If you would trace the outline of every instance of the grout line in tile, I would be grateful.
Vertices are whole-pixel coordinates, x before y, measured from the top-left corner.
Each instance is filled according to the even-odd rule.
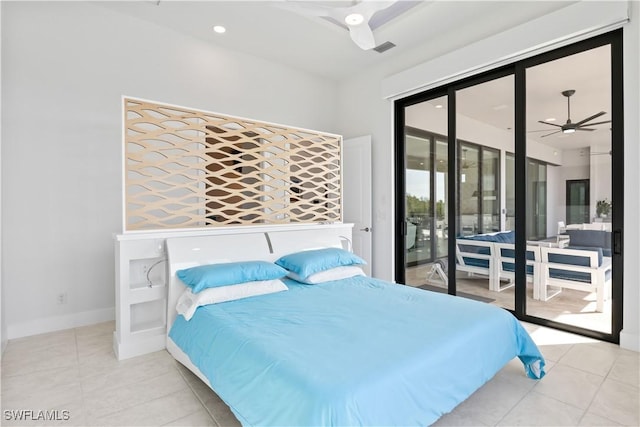
[[[116,411],[101,415],[98,418],[104,419],[123,411],[134,408],[141,405],[156,401],[157,400],[165,397],[175,393],[175,391],[171,391],[151,399],[140,402],[134,405],[123,407]]]
[[[589,411],[594,401],[598,394],[601,390],[605,382],[608,380],[621,385],[625,386],[629,386],[630,384],[625,383],[612,378],[609,378],[607,373],[607,375],[602,382],[599,387],[597,392],[595,393],[593,398],[589,404],[583,416],[580,421],[584,418]],[[607,417],[600,414],[597,414],[599,417],[604,418],[612,422],[612,425],[617,425],[622,423],[615,421],[611,420]]]
[[[529,390],[507,411],[506,412],[503,416],[503,417],[498,420],[494,425],[494,426],[498,426],[520,403],[521,402],[534,390],[535,386],[534,384],[534,387],[533,387]]]

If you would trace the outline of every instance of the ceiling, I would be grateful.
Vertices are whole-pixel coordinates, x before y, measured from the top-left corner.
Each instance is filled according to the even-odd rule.
[[[102,6],[163,26],[218,46],[260,57],[337,81],[350,78],[367,68],[389,62],[409,52],[416,64],[567,6],[574,2],[564,0],[556,1],[416,1],[400,0],[400,3],[411,3],[411,8],[388,22],[378,25],[374,32],[377,46],[387,41],[394,43],[395,47],[383,53],[362,50],[353,43],[346,28],[319,17],[308,16],[286,9],[281,5],[289,3],[338,7],[351,6],[353,1],[216,1],[141,0],[127,1],[96,2]],[[212,30],[214,25],[223,25],[228,30],[223,34],[217,34]],[[382,9],[372,17],[372,21],[380,21],[380,16],[388,12]]]
[[[388,40],[397,46],[385,52],[364,51],[353,43],[346,28],[326,19],[301,14],[283,7],[292,3],[314,6],[349,7],[354,1],[214,1],[141,0],[129,1],[96,2],[101,6],[165,27],[207,43],[269,60],[338,82],[350,79],[363,70],[382,65],[391,73],[425,61],[572,4],[572,1],[415,1],[401,0],[402,6],[393,13],[393,7],[379,12],[372,19],[377,46]],[[601,56],[609,53],[595,52],[543,65],[527,74],[528,117],[527,130],[554,129],[537,121],[554,117],[559,125],[566,121],[566,98],[561,95],[562,90],[575,89],[576,93],[571,99],[571,115],[573,123],[602,110],[610,112],[609,80],[597,78],[607,71]],[[503,129],[513,128],[513,84],[507,78],[466,89],[457,103],[460,113]],[[533,132],[528,135],[541,142],[565,148],[578,148],[597,144],[607,136],[608,126],[598,126],[604,130],[540,138],[547,132]],[[213,32],[213,25],[223,25],[228,30],[223,35]],[[597,121],[611,120],[608,113]],[[394,70],[393,66],[396,62],[403,68]]]

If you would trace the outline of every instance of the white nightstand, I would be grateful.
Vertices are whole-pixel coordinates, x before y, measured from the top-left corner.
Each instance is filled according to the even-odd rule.
[[[142,234],[120,234],[115,236],[116,286],[116,330],[114,334],[114,352],[119,360],[164,349],[166,340],[166,308],[167,294],[165,239]]]

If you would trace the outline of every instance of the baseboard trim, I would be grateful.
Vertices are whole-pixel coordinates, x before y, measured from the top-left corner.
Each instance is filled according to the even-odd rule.
[[[36,319],[11,325],[7,325],[7,336],[9,340],[35,335],[90,325],[103,322],[110,321],[115,319],[115,307],[75,313],[66,315],[49,317]]]
[[[629,333],[622,330],[620,333],[620,347],[638,352],[640,352],[640,334],[636,332],[637,333]]]

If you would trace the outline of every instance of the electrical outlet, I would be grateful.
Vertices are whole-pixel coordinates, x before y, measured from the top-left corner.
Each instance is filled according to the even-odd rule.
[[[67,304],[68,298],[68,296],[66,292],[62,292],[64,293],[59,293],[57,296],[57,304],[59,305],[63,305]]]

